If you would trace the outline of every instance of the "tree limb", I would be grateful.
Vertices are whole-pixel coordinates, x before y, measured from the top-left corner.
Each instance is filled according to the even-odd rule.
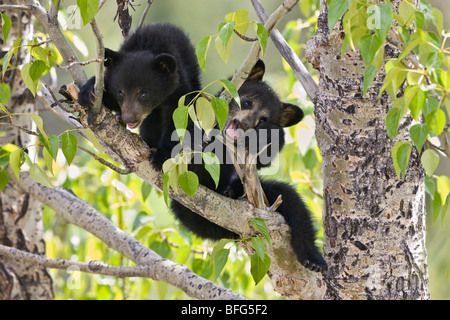
[[[138,267],[134,268],[107,267],[97,263],[98,273],[109,272],[113,273],[122,272],[122,276],[129,274],[133,276],[139,275],[166,282],[186,292],[189,296],[201,299],[244,299],[241,295],[222,287],[195,274],[184,265],[178,264],[163,258],[137,240],[125,233],[88,204],[77,197],[70,191],[61,187],[55,187],[51,189],[41,185],[33,180],[28,173],[21,173],[18,184],[24,193],[28,193],[37,200],[45,204],[56,212],[68,223],[76,225],[93,234],[107,245],[136,263]],[[63,266],[63,260],[40,260],[53,266]],[[91,266],[77,265],[85,271],[92,272],[92,261]],[[21,253],[21,257],[28,259],[33,258],[27,253]],[[18,253],[10,250],[9,255],[15,255]]]
[[[308,95],[309,99],[314,102],[318,90],[318,86],[312,78],[308,71],[299,58],[295,52],[289,45],[278,30],[275,27],[270,34],[270,37],[278,50],[283,57],[289,64]],[[266,22],[268,18],[267,14],[259,0],[251,0],[254,8],[258,16],[262,23]]]

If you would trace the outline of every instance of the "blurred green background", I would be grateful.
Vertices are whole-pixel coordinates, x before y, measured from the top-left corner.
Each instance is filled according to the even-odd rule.
[[[207,254],[211,249],[211,243],[197,239],[176,223],[159,193],[132,175],[120,176],[78,152],[77,158],[68,169],[62,160],[55,175],[56,183],[72,189],[79,197],[92,204],[120,227],[165,257],[187,265],[194,271],[214,281],[214,273]],[[298,103],[305,111],[306,116],[302,124],[289,129],[290,141],[276,163],[281,165],[264,173],[268,176],[290,182],[295,186],[313,212],[321,238],[322,185],[321,158],[313,136],[314,131],[313,108],[290,70],[285,66],[278,52],[269,40],[264,60],[266,65],[266,80],[278,93],[282,99]],[[55,290],[58,299],[188,299],[185,294],[164,283],[143,279],[123,279],[64,271],[53,271],[55,282]],[[249,12],[251,21],[259,21],[249,1],[235,0],[154,0],[146,19],[146,23],[169,22],[182,27],[191,38],[194,45],[203,37],[218,33],[217,27],[227,13],[243,9]],[[115,265],[132,265],[128,261],[79,228],[67,225],[49,209],[45,209],[46,239],[48,255],[52,257],[86,261],[97,259]],[[450,234],[449,213],[443,219],[433,222],[430,216],[427,220],[427,242],[431,298],[436,299],[450,299],[450,288],[447,272],[450,265]],[[276,299],[281,297],[273,292],[271,283],[267,278],[255,287],[249,271],[248,259],[242,250],[238,249],[231,254],[230,259],[218,282],[252,299]],[[309,25],[305,13],[314,11],[313,0],[304,0],[309,6],[292,10],[278,26],[305,63],[302,48],[314,30]],[[230,61],[226,65],[216,52],[212,43],[207,57],[206,70],[202,75],[202,84],[229,76],[241,65],[251,45],[234,40]],[[121,34],[117,22],[113,20],[117,9],[115,1],[107,1],[96,18],[104,38],[105,47],[118,50],[121,42]],[[79,28],[68,28],[67,33],[72,39],[82,61],[95,57],[95,40],[89,25]],[[133,17],[133,31],[137,25],[147,2],[143,0],[135,0],[130,13]],[[59,134],[67,128],[59,119],[53,119],[51,112],[46,112],[47,121],[52,121],[51,133]],[[69,72],[58,70],[58,86],[72,82]],[[269,14],[275,10],[281,1],[263,0],[261,2]],[[449,29],[449,6],[444,7],[444,1],[430,1],[442,9]],[[93,76],[95,67],[92,63],[85,68],[89,76]],[[68,8],[77,2],[65,0],[63,7]],[[450,170],[450,168],[441,165],[440,170]]]

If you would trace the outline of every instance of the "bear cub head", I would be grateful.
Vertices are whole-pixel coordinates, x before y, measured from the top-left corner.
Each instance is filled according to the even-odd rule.
[[[281,101],[271,87],[262,81],[265,70],[265,66],[263,60],[258,60],[249,75],[247,79],[238,91],[241,104],[241,109],[234,100],[230,104],[229,114],[227,122],[225,126],[225,133],[228,139],[233,139],[237,145],[242,142],[251,153],[255,152],[260,153],[265,149],[269,156],[268,160],[261,162],[261,155],[258,159],[258,167],[268,166],[278,152],[283,148],[285,141],[283,128],[294,125],[301,121],[304,115],[302,109],[295,105]]]
[[[154,54],[148,51],[117,52],[106,48],[105,53],[106,63],[105,86],[117,101],[120,107],[121,115],[123,122],[127,124],[129,128],[136,128],[154,109],[162,104],[174,91],[177,87],[178,83],[177,63],[175,58],[171,55],[166,53]]]

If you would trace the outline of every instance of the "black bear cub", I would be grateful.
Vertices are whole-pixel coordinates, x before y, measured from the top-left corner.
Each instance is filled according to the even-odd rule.
[[[172,115],[181,96],[201,89],[198,61],[193,47],[189,39],[181,29],[169,24],[153,24],[139,29],[126,40],[117,52],[109,49],[105,49],[105,88],[103,96],[103,103],[107,108],[120,114],[123,122],[127,123],[129,128],[136,128],[140,125],[140,135],[153,151],[151,158],[152,163],[157,169],[161,169],[163,163],[170,157],[172,149],[176,143],[171,141],[171,135],[174,130]],[[92,77],[81,89],[79,95],[79,103],[83,106],[90,106],[96,77]]]
[[[257,168],[268,166],[275,155],[285,145],[283,128],[298,123],[303,117],[303,111],[297,106],[282,102],[268,85],[261,80],[264,74],[264,63],[259,60],[240,89],[239,94],[241,102],[240,110],[235,101],[231,102],[229,117],[224,131],[225,135],[238,143],[243,140],[247,149],[256,144],[254,140],[246,142],[247,134],[252,131],[257,138],[257,152],[267,145],[273,146],[272,150],[268,151],[269,156],[264,159],[258,158]],[[299,262],[309,269],[316,271],[321,271],[327,268],[326,263],[315,245],[315,233],[310,213],[294,188],[287,184],[275,181],[262,180],[261,184],[270,204],[274,203],[278,196],[282,195],[282,203],[276,211],[283,215],[286,221],[291,228],[291,244]],[[175,201],[171,201],[171,207],[178,220],[199,237],[216,240],[224,238],[236,239],[240,236],[211,222]],[[244,195],[244,189],[232,163],[221,163],[219,184],[217,188],[209,174],[201,164],[190,164],[188,168],[198,175],[201,184],[223,195],[233,198],[238,198]]]

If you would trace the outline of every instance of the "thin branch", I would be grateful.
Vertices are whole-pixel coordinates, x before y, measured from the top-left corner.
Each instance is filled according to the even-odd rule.
[[[7,258],[38,265],[42,268],[49,268],[74,271],[74,270],[93,274],[97,274],[120,277],[120,278],[129,277],[135,277],[150,278],[154,277],[152,267],[148,265],[141,265],[130,267],[121,266],[121,267],[104,264],[103,262],[96,260],[91,261],[87,263],[83,262],[61,259],[56,259],[50,258],[29,252],[6,246],[0,244],[0,256]]]
[[[274,29],[270,34],[271,39],[278,50],[283,57],[289,64],[308,95],[308,96],[314,103],[316,95],[319,89],[317,85],[293,49],[289,45],[278,30]],[[259,0],[251,0],[254,8],[258,16],[262,23],[266,22],[268,18],[267,14]]]
[[[51,19],[53,20],[57,20],[58,16],[59,9],[61,2],[61,0],[57,0],[55,5],[53,0],[51,3],[50,14]]]
[[[96,66],[96,75],[94,89],[94,95],[95,99],[93,104],[91,110],[94,116],[100,113],[102,106],[102,101],[101,97],[103,96],[104,82],[104,64],[99,62]],[[95,19],[93,19],[90,23],[97,42],[97,58],[100,62],[105,60],[105,49],[102,38],[103,37],[99,29]]]
[[[250,42],[254,42],[258,40],[258,38],[256,37],[248,37],[242,34],[235,29],[233,29],[234,33],[240,38],[245,41]]]
[[[29,5],[15,5],[3,4],[1,5],[0,6],[0,11],[7,10],[14,10],[27,11],[31,11],[35,10],[35,8]]]
[[[102,164],[108,167],[114,171],[122,175],[126,175],[131,173],[134,172],[133,168],[129,167],[127,167],[124,169],[120,168],[109,162],[99,157],[94,153],[81,146],[77,146],[79,149],[87,153],[93,157],[96,160]]]
[[[244,83],[250,73],[258,58],[261,49],[259,42],[254,42],[251,48],[249,53],[238,71],[232,76],[232,81],[235,85],[238,90],[243,83]],[[269,34],[270,34],[280,20],[297,4],[299,0],[285,0],[277,9],[275,12],[270,15],[264,25]],[[232,99],[230,96],[225,90],[223,96],[226,97],[228,101]]]
[[[145,20],[147,14],[153,2],[153,0],[148,0],[147,4],[141,17],[141,18],[137,27],[137,29],[140,29],[142,26]]]

